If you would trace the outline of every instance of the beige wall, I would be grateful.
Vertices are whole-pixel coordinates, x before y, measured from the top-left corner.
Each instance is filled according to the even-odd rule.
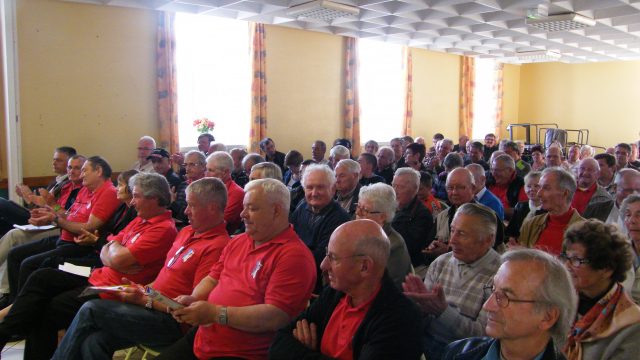
[[[22,144],[24,177],[51,175],[51,161],[52,149],[60,145],[72,145],[81,153],[87,155],[103,155],[117,172],[126,169],[136,160],[135,144],[141,134],[157,135],[155,96],[155,12],[123,8],[87,5],[46,0],[19,0],[17,10]]]
[[[611,146],[620,141],[629,142],[640,138],[640,108],[637,103],[640,92],[640,61],[633,62],[616,62],[581,64],[570,64],[556,63],[523,65],[521,69],[519,114],[519,122],[544,123],[557,123],[561,128],[576,129],[590,129],[589,143],[601,146]]]

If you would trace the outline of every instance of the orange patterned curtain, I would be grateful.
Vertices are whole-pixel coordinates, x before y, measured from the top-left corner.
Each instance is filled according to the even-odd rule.
[[[410,48],[404,47],[403,51],[404,51],[406,61],[405,65],[406,83],[406,88],[405,107],[403,125],[403,129],[402,134],[412,136],[413,95],[412,76],[413,69],[412,62],[412,52]]]
[[[474,58],[465,56],[463,56],[461,63],[461,72],[459,116],[459,135],[466,135],[472,138],[473,122],[473,103],[475,83],[475,79]]]
[[[344,137],[350,140],[352,144],[352,156],[357,156],[360,152],[360,135],[359,112],[359,105],[357,79],[358,62],[357,49],[357,38],[345,37],[345,95],[344,118]]]
[[[251,92],[252,96],[251,122],[249,149],[250,152],[260,153],[259,144],[260,140],[267,136],[267,106],[266,53],[265,40],[266,42],[265,28],[264,24],[252,23],[252,67],[253,75]]]
[[[175,14],[167,12],[159,12],[158,17],[156,54],[157,84],[157,100],[159,127],[159,147],[165,148],[171,153],[179,152],[179,140],[177,110],[177,86],[175,62],[175,39],[174,24]]]
[[[494,133],[497,139],[500,139],[503,128],[503,97],[504,93],[503,82],[504,64],[496,62],[495,67],[495,81],[494,86],[496,97],[495,124],[495,128]]]

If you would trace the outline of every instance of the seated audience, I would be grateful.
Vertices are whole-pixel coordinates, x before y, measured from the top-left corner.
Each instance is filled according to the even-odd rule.
[[[330,286],[325,289],[317,300],[290,324],[278,331],[269,351],[269,359],[296,359],[311,358],[362,359],[376,358],[385,359],[418,359],[422,352],[420,335],[421,331],[420,312],[393,284],[384,270],[389,256],[389,241],[378,225],[368,220],[356,220],[342,225],[335,230],[331,237],[321,268],[327,272]]]
[[[379,144],[374,140],[370,140],[366,142],[364,146],[364,152],[367,153],[371,154],[375,156],[378,152],[379,148]]]
[[[278,180],[282,182],[283,181],[282,172],[280,168],[277,164],[270,162],[263,162],[254,165],[251,169],[249,176],[250,181],[258,179],[270,178]]]
[[[29,187],[23,184],[18,184],[15,189],[18,196],[23,199],[27,207],[23,207],[12,201],[0,197],[0,236],[2,236],[13,228],[13,224],[26,225],[31,215],[29,208],[35,206],[31,201],[33,193]],[[52,166],[56,177],[47,185],[46,190],[57,198],[59,198],[62,187],[69,182],[67,173],[68,159],[77,154],[75,148],[63,146],[55,149],[53,156]]]
[[[377,158],[377,169],[374,173],[384,178],[385,182],[390,185],[393,179],[394,171],[395,157],[394,152],[391,148],[387,146],[382,146],[378,151],[376,156]]]
[[[423,202],[423,203],[434,219],[442,210],[448,207],[445,203],[435,198],[433,194],[432,176],[427,172],[420,172],[420,184],[417,196],[419,200]]]
[[[623,219],[632,248],[634,254],[631,271],[631,274],[633,278],[633,285],[628,289],[636,303],[640,305],[640,194],[634,194],[627,197],[623,202],[621,206],[621,216]]]
[[[198,146],[198,150],[205,154],[205,156],[207,156],[214,152],[210,149],[212,143],[216,140],[215,139],[213,135],[208,133],[203,133],[198,136],[197,141]]]
[[[393,282],[400,289],[406,275],[412,271],[411,259],[405,242],[401,235],[392,227],[391,222],[395,215],[396,209],[396,198],[395,193],[392,187],[386,184],[379,183],[360,188],[359,200],[356,212],[356,219],[368,219],[373,221],[380,225],[389,240],[390,246],[390,253],[386,268],[389,276]]]
[[[440,256],[429,266],[424,282],[418,276],[408,275],[403,285],[405,294],[416,302],[425,316],[424,349],[427,359],[441,359],[446,346],[453,341],[473,336],[484,336],[487,323],[487,314],[481,309],[488,297],[483,288],[490,284],[500,265],[500,255],[492,249],[496,232],[496,217],[494,212],[485,206],[477,204],[463,204],[457,211],[451,224],[452,232],[450,243],[452,251]]]
[[[289,192],[282,182],[272,179],[260,179],[247,183],[242,216],[247,231],[233,239],[223,250],[220,260],[196,287],[192,295],[176,298],[187,307],[171,312],[178,322],[196,326],[188,331],[184,337],[162,352],[156,359],[201,359],[224,358],[261,359],[267,358],[268,348],[278,330],[295,318],[307,306],[315,281],[314,259],[288,223]]]
[[[169,182],[170,188],[174,188],[177,189],[182,181],[179,175],[176,174],[172,168],[171,157],[168,151],[164,149],[160,148],[156,148],[150,154],[147,159],[151,161],[154,169],[154,172],[163,175],[167,180]]]
[[[620,207],[625,198],[630,195],[636,193],[640,193],[640,172],[632,169],[622,169],[616,173],[614,182],[616,190],[614,200],[611,200],[592,204],[588,206],[584,213],[584,218],[594,218],[610,224],[616,224],[622,230],[624,230],[624,224],[620,215]]]
[[[256,164],[260,163],[265,162],[264,158],[259,154],[255,153],[249,153],[243,158],[242,162],[242,166],[244,171],[247,176],[250,174],[251,170],[252,167]]]
[[[470,171],[474,178],[475,185],[474,186],[474,198],[477,202],[490,208],[495,212],[500,221],[504,221],[504,208],[500,200],[491,192],[486,187],[486,178],[485,171],[480,164],[471,164],[466,166],[466,169]]]
[[[12,335],[26,335],[25,359],[49,359],[56,349],[58,330],[66,328],[71,322],[75,314],[84,302],[99,297],[95,295],[78,297],[87,286],[104,286],[121,284],[123,276],[137,283],[149,283],[154,279],[163,265],[163,260],[176,236],[176,230],[170,212],[166,208],[170,202],[170,189],[165,177],[157,174],[139,173],[130,180],[133,190],[133,198],[132,202],[139,215],[117,235],[108,238],[109,242],[101,249],[100,258],[105,266],[94,270],[88,278],[65,272],[61,270],[48,268],[37,270],[29,277],[0,325],[0,349]],[[102,294],[101,297],[106,298],[110,296]],[[86,162],[95,161],[95,157]]]
[[[336,138],[333,143],[333,147],[338,146],[338,145],[343,146],[348,149],[351,154],[352,148],[352,144],[350,140],[345,138]]]
[[[361,186],[359,182],[361,167],[359,163],[350,159],[340,160],[335,167],[335,175],[336,179],[335,184],[335,193],[334,200],[348,213],[350,218],[354,218],[357,204],[358,204],[358,196]]]
[[[579,165],[579,161],[582,159],[579,159],[580,153],[580,146],[576,144],[570,146],[567,157],[567,163],[569,167],[569,168],[574,174],[578,172],[575,171]]]
[[[425,166],[427,170],[432,172],[437,175],[445,171],[444,161],[447,155],[452,152],[453,146],[453,141],[449,139],[444,139],[439,141],[436,145],[436,157],[430,160],[432,161]]]
[[[446,202],[448,201],[448,197],[446,189],[446,180],[450,172],[457,168],[461,168],[464,164],[462,156],[459,153],[451,152],[447,154],[442,163],[444,170],[437,175],[436,182],[433,189],[435,196],[439,199]]]
[[[344,159],[351,159],[351,157],[350,150],[346,147],[342,145],[337,145],[333,147],[332,147],[330,151],[329,164],[331,168],[331,169],[335,169],[336,166],[338,162]]]
[[[141,288],[135,286],[120,295],[122,302],[99,299],[89,301],[81,307],[68,329],[53,358],[59,360],[112,358],[115,351],[140,344],[156,349],[171,345],[183,336],[182,326],[172,317],[167,306],[149,297]],[[225,185],[219,179],[207,178],[192,182],[187,188],[187,206],[185,210],[190,225],[181,230],[166,256],[165,263],[155,280],[149,284],[155,290],[170,298],[192,293],[193,289],[204,279],[218,260],[222,251],[230,240],[225,228],[224,213],[227,198]]]
[[[444,135],[440,133],[435,133],[432,138],[432,145],[428,150],[428,152],[434,156],[435,156],[436,152],[437,143],[442,140],[444,139]]]
[[[631,168],[640,171],[640,169],[629,162],[629,157],[631,153],[631,146],[626,143],[620,143],[615,146],[615,150],[616,166],[618,171],[624,168]]]
[[[407,145],[404,155],[404,161],[405,165],[417,171],[427,171],[426,166],[422,163],[425,156],[425,146],[421,144],[412,143]]]
[[[241,220],[240,216],[243,206],[242,202],[244,197],[244,192],[231,178],[231,170],[233,166],[233,161],[230,155],[225,152],[218,151],[211,154],[207,157],[207,167],[205,177],[214,177],[219,179],[224,183],[227,190],[227,201],[225,209],[225,218],[227,231],[232,235],[240,226]]]
[[[276,146],[274,141],[268,137],[261,140],[259,144],[261,152],[265,154],[265,160],[268,162],[274,163],[280,167],[282,173],[286,172],[285,171],[285,164],[284,166],[285,158],[285,154],[276,150]]]
[[[544,169],[540,181],[540,189],[538,193],[543,209],[548,212],[525,220],[521,228],[518,242],[522,245],[529,248],[534,247],[558,256],[561,252],[563,235],[565,231],[570,225],[584,220],[571,204],[577,186],[572,174],[561,168],[556,167]]]
[[[577,171],[577,188],[571,204],[580,214],[583,214],[586,208],[590,205],[600,202],[612,201],[612,197],[606,192],[606,190],[597,184],[600,170],[598,163],[594,158],[588,158],[578,162]]]
[[[425,259],[422,250],[431,242],[433,223],[433,218],[429,211],[417,197],[420,181],[420,174],[416,171],[410,168],[401,168],[396,170],[392,185],[396,195],[397,203],[397,210],[392,222],[392,226],[404,239],[411,258],[411,262],[417,274],[423,274],[426,270]]]
[[[541,171],[546,167],[545,154],[543,149],[541,145],[536,145],[531,148],[531,153],[532,163],[531,165],[532,171]]]
[[[8,254],[7,265],[11,295],[14,299],[32,272],[36,270],[53,257],[69,258],[82,257],[92,253],[93,247],[78,244],[74,241],[75,237],[81,235],[83,230],[90,232],[100,229],[112,216],[120,205],[116,195],[117,191],[110,179],[112,171],[110,165],[102,158],[98,156],[87,158],[81,170],[83,187],[68,211],[56,210],[52,208],[35,208],[29,223],[36,225],[56,224],[62,231],[59,237],[55,236],[15,247]],[[49,264],[50,267],[58,264]]]
[[[327,165],[311,165],[303,172],[302,184],[305,194],[305,198],[289,217],[294,230],[311,251],[314,259],[318,276],[315,291],[317,295],[321,290],[323,285],[321,276],[320,265],[324,257],[327,244],[332,233],[339,225],[350,220],[350,216],[333,197],[336,186],[336,177],[333,171]]]
[[[205,176],[206,168],[206,158],[202,152],[195,150],[191,150],[185,154],[184,161],[185,174],[186,180],[180,183],[178,187],[172,190],[172,202],[169,208],[172,212],[173,219],[178,219],[183,224],[187,224],[188,220],[184,212],[187,205],[186,200],[186,189],[189,184],[202,178]]]
[[[637,357],[638,344],[640,340],[640,307],[635,304],[621,283],[632,264],[632,253],[628,241],[616,227],[596,220],[589,220],[573,225],[565,232],[561,256],[572,277],[574,285],[579,294],[578,315],[569,336],[564,352],[568,360],[613,359],[631,359]]]
[[[568,165],[563,159],[564,155],[562,149],[559,145],[553,144],[548,148],[546,149],[545,156],[545,168],[557,167],[561,167],[566,170],[568,170]]]
[[[303,160],[303,156],[298,150],[292,150],[287,153],[285,157],[284,164],[287,169],[283,176],[283,181],[289,189],[300,186],[301,174],[301,168]]]
[[[479,141],[474,141],[469,143],[471,144],[469,148],[468,154],[465,160],[465,166],[471,164],[477,164],[482,166],[485,171],[489,171],[490,167],[488,163],[484,160],[484,150],[483,152],[484,146]]]
[[[394,138],[390,140],[390,148],[393,150],[394,154],[395,163],[393,168],[395,169],[393,170],[407,166],[404,162],[404,155],[405,151],[403,147],[403,143],[401,138]]]
[[[506,154],[502,154],[495,157],[491,162],[491,170],[487,177],[486,184],[487,188],[500,200],[503,206],[505,219],[510,219],[513,213],[513,209],[518,202],[528,200],[524,190],[524,182],[523,178],[517,175],[515,163],[512,157]]]
[[[248,154],[244,148],[232,148],[229,152],[233,160],[233,169],[231,175],[232,179],[236,184],[242,188],[249,182],[248,174],[244,170],[242,163],[243,158]]]
[[[150,156],[152,152],[156,147],[156,143],[154,138],[150,136],[144,136],[139,139],[137,147],[137,155],[138,160],[133,164],[132,169],[141,172],[154,172],[153,164],[148,157]]]
[[[381,182],[385,182],[384,178],[374,173],[376,172],[377,166],[377,160],[375,155],[368,153],[364,153],[359,156],[357,161],[360,165],[360,178],[359,183],[363,186]]]
[[[311,149],[312,151],[312,160],[316,162],[314,163],[321,164],[328,164],[328,160],[324,158],[326,153],[326,143],[320,140],[316,140],[312,145]]]
[[[510,244],[516,245],[517,240],[520,235],[520,230],[524,221],[546,212],[546,210],[542,209],[542,204],[538,192],[540,189],[539,181],[540,183],[541,172],[535,171],[531,171],[524,178],[525,185],[524,186],[525,192],[529,200],[520,202],[514,207],[514,213],[505,230],[505,234],[508,238]]]
[[[299,176],[300,176],[299,186],[294,187],[290,190],[291,202],[290,213],[294,213],[293,212],[299,204],[305,197],[304,188],[301,182],[302,177],[306,168],[310,165],[316,164],[315,160],[309,159],[303,161],[300,168],[300,172]]]
[[[580,149],[580,153],[579,158],[581,160],[586,159],[584,158],[594,157],[595,153],[595,149],[592,146],[588,145],[582,145]]]
[[[521,156],[522,154],[520,150],[519,146],[516,142],[510,141],[505,142],[505,153],[513,158],[515,165],[516,175],[522,178],[530,171],[531,171],[531,167],[528,163],[523,160]]]
[[[499,148],[498,143],[497,143],[495,134],[491,133],[485,135],[484,142],[484,151],[483,149],[484,154],[483,154],[485,162],[489,162],[492,154],[493,152],[498,150]]]
[[[488,337],[476,337],[457,341],[448,345],[444,360],[463,359],[471,360],[492,359],[535,359],[556,360],[565,359],[560,350],[564,344],[576,312],[577,297],[568,272],[558,260],[543,252],[531,249],[523,249],[508,252],[502,256],[502,263],[493,280],[493,286],[488,287],[490,294],[483,307],[488,319],[485,330]]]
[[[615,186],[616,164],[615,156],[605,153],[595,155],[594,159],[598,162],[600,169],[600,175],[597,180],[598,184],[604,188],[612,197],[615,197],[616,190]]]
[[[452,150],[454,152],[466,154],[467,152],[466,148],[467,144],[468,141],[469,143],[469,137],[465,135],[461,135],[459,138],[459,143],[455,145],[454,146]]]

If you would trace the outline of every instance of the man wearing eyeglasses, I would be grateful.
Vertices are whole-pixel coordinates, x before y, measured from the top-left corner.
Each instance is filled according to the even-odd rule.
[[[488,288],[488,298],[483,307],[483,312],[487,315],[486,334],[490,337],[475,337],[454,342],[447,347],[444,359],[448,360],[457,359],[473,360],[488,359],[535,359],[547,360],[564,359],[559,350],[565,342],[576,312],[577,296],[569,274],[564,266],[549,254],[533,249],[522,249],[508,252],[501,257],[503,262],[493,280],[493,285]]]
[[[486,186],[501,202],[503,206],[505,219],[510,219],[513,214],[513,209],[518,202],[523,201],[528,201],[524,188],[524,182],[523,178],[517,175],[515,162],[513,158],[506,154],[501,154],[491,161],[491,169],[486,181]]]
[[[340,359],[419,359],[422,352],[421,343],[421,317],[417,307],[399,291],[385,272],[386,265],[390,251],[390,243],[381,227],[371,220],[362,219],[346,223],[337,228],[331,236],[321,267],[328,275],[330,287],[325,288],[318,299],[296,319],[279,331],[271,346],[269,353],[269,359],[333,358]]]
[[[187,206],[186,195],[186,190],[188,185],[204,177],[206,169],[206,158],[204,154],[197,150],[192,150],[187,152],[184,158],[184,164],[182,164],[186,171],[185,172],[186,180],[180,183],[180,185],[171,189],[172,195],[170,208],[173,218],[180,220],[182,222],[181,227],[188,223],[188,218],[185,212]]]
[[[155,139],[150,136],[144,136],[139,139],[137,148],[138,160],[133,164],[132,169],[137,170],[140,172],[155,172],[152,162],[148,158],[156,147]]]
[[[451,236],[449,241],[452,251],[440,256],[429,266],[424,282],[415,275],[408,275],[403,286],[405,295],[414,300],[421,309],[426,321],[423,343],[425,354],[428,359],[440,359],[447,344],[457,340],[472,336],[483,336],[486,323],[486,314],[481,311],[483,303],[487,300],[483,287],[490,283],[500,264],[500,256],[492,247],[495,238],[496,226],[496,217],[494,212],[484,205],[468,203],[459,207],[451,223]]]

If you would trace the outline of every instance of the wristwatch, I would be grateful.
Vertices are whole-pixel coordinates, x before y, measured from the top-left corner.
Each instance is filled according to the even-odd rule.
[[[220,306],[218,316],[217,322],[222,325],[227,325],[228,323],[227,311],[227,307],[225,306]]]
[[[152,298],[148,296],[147,299],[146,304],[145,302],[145,307],[149,309],[153,309],[153,300]]]

